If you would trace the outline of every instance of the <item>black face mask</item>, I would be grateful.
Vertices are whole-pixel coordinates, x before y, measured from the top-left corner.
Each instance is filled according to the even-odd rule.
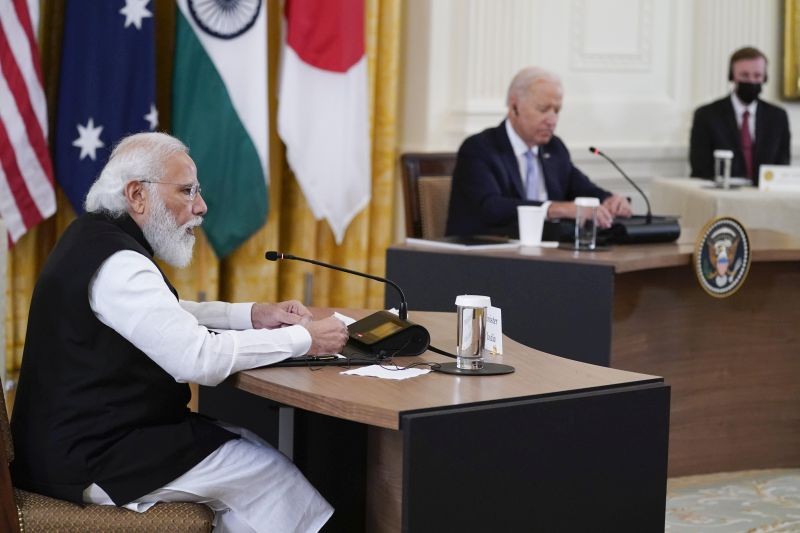
[[[737,96],[743,103],[748,105],[756,99],[760,93],[762,88],[762,83],[737,82],[735,92]]]

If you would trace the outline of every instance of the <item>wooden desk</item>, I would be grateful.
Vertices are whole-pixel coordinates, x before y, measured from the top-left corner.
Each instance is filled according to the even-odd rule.
[[[744,469],[800,466],[800,319],[800,240],[766,230],[751,230],[753,264],[744,286],[732,297],[720,300],[708,296],[698,285],[689,263],[694,243],[618,246],[608,252],[578,253],[565,250],[532,248],[518,252],[462,253],[401,245],[387,251],[387,276],[404,288],[411,309],[453,310],[455,295],[467,293],[490,295],[494,304],[502,308],[504,332],[515,340],[546,352],[628,370],[663,376],[672,389],[669,472],[671,476]],[[395,295],[387,290],[387,305],[396,305]]]
[[[326,531],[394,531],[431,532],[639,530],[662,530],[665,509],[669,392],[661,378],[584,364],[542,353],[506,338],[501,362],[515,366],[516,372],[507,376],[463,377],[434,373],[400,382],[341,375],[341,368],[265,368],[242,372],[231,378],[228,385],[302,410],[295,429],[295,462],[338,510]],[[455,314],[412,312],[410,318],[430,330],[433,345],[451,350]],[[359,487],[366,500],[366,522],[356,506],[351,517],[339,513]],[[399,358],[400,362],[448,360],[428,351],[421,358]],[[343,459],[351,449],[363,450],[363,478],[358,458]],[[201,393],[201,410],[210,401]],[[364,312],[343,311],[354,318]],[[355,488],[342,487],[349,480]]]
[[[745,187],[729,190],[711,188],[712,182],[708,180],[679,178],[661,178],[653,180],[650,186],[650,195],[652,207],[654,213],[680,216],[681,225],[687,237],[694,239],[708,221],[719,216],[731,216],[737,219],[748,229],[768,229],[785,233],[800,237],[800,192],[789,191],[775,192],[761,191],[754,187]]]

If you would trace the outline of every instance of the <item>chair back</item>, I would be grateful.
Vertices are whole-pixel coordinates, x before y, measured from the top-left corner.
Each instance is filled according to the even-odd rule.
[[[2,379],[0,379],[0,439],[2,443],[0,447],[0,531],[19,532],[19,520],[9,466],[13,460],[14,454],[8,417],[7,413]]]
[[[444,236],[448,210],[452,176],[456,160],[456,153],[406,153],[401,156],[406,222],[406,237],[431,239]]]

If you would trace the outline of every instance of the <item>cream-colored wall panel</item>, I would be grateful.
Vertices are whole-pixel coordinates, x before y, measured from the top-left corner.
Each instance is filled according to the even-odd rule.
[[[602,2],[587,0],[572,0],[570,28],[570,70],[575,71],[604,72],[609,70],[618,71],[649,71],[652,67],[652,54],[654,30],[653,0],[606,0]]]
[[[540,3],[527,0],[459,0],[451,3],[450,20],[464,29],[452,35],[452,60],[448,63],[449,79],[442,82],[449,85],[450,100],[436,136],[442,139],[462,139],[464,132],[474,131],[498,122],[504,113],[507,85],[512,75],[523,66],[531,64],[531,58],[539,55],[540,26],[543,16],[540,12]]]
[[[780,0],[702,0],[694,3],[694,17],[693,32],[696,42],[693,69],[693,98],[698,102],[705,102],[718,98],[731,90],[727,77],[729,57],[733,51],[741,47],[750,45],[759,48],[771,59],[768,72],[772,80],[765,87],[765,98],[774,100],[779,91],[781,56],[782,6]]]
[[[613,170],[585,152],[593,144],[619,156],[630,174],[638,177],[680,175],[687,173],[688,138],[693,109],[730,91],[726,77],[728,57],[733,50],[748,43],[759,47],[771,58],[769,70],[771,81],[765,88],[765,98],[776,101],[781,53],[781,0],[405,0],[407,19],[404,109],[402,149],[408,151],[456,150],[466,136],[497,124],[505,115],[505,92],[511,76],[524,65],[539,65],[559,73],[565,86],[565,99],[558,130],[579,165],[597,180],[613,179]],[[791,125],[800,125],[800,103],[782,103],[789,111]]]
[[[543,17],[538,12],[538,4],[527,0],[508,0],[499,2],[495,0],[468,0],[457,3],[458,9],[463,10],[462,16],[466,21],[467,31],[461,35],[466,42],[466,61],[460,61],[456,63],[464,68],[464,72],[456,72],[456,79],[463,79],[469,106],[474,105],[482,100],[503,98],[505,93],[509,77],[532,57],[538,55],[537,44],[538,22]]]

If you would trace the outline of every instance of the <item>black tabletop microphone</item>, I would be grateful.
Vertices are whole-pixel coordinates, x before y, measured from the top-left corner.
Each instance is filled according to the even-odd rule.
[[[430,336],[426,328],[407,320],[407,301],[401,288],[395,283],[388,279],[315,260],[268,250],[264,256],[269,261],[288,260],[296,260],[382,282],[391,286],[398,292],[401,300],[397,317],[387,311],[378,311],[348,326],[349,339],[342,354],[347,356],[354,355],[359,357],[370,356],[378,360],[397,355],[419,355],[427,350],[430,343]]]
[[[653,217],[649,200],[647,196],[642,190],[617,164],[614,160],[595,147],[590,147],[589,151],[604,158],[635,188],[645,201],[647,209],[645,217],[633,216],[629,218],[616,218],[610,229],[609,242],[624,244],[670,242],[677,240],[680,235],[680,226],[677,217],[667,216],[661,216]]]
[[[395,283],[388,279],[361,272],[356,271],[335,265],[311,259],[299,257],[289,254],[285,254],[275,251],[266,251],[265,258],[270,261],[277,261],[283,259],[300,261],[332,269],[378,281],[385,283],[396,289],[400,297],[400,305],[398,313],[399,318],[403,320],[407,320],[407,302],[404,294],[401,288]]]
[[[589,151],[594,154],[602,157],[612,164],[617,171],[636,189],[643,198],[646,204],[647,210],[645,221],[646,224],[652,224],[652,216],[651,207],[648,199],[644,192],[639,187],[617,164],[614,160],[598,149],[594,147],[589,147]]]

